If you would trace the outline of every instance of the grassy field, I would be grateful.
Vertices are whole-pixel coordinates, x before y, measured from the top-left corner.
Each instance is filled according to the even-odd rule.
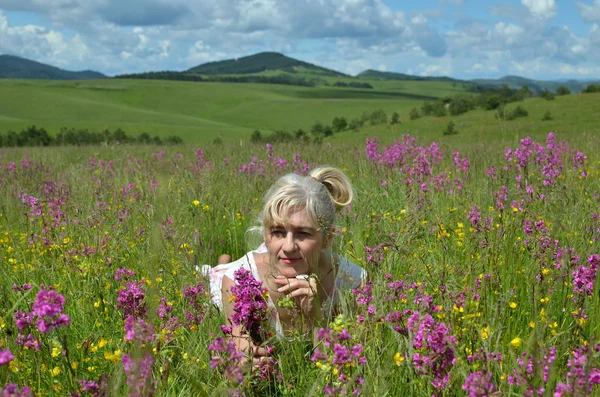
[[[219,135],[226,140],[245,138],[255,129],[266,131],[308,129],[317,119],[327,124],[336,116],[343,116],[349,119],[358,117],[365,111],[371,111],[381,108],[390,114],[394,112],[405,113],[424,100],[458,91],[446,83],[398,83],[384,90],[366,90],[329,87],[303,87],[255,84],[212,83],[130,80],[108,80],[69,82],[14,80],[2,80],[0,84],[0,130],[21,129],[33,124],[55,134],[62,127],[86,128],[93,130],[121,128],[135,135],[143,131],[164,136],[176,133],[189,142],[209,142]]]
[[[403,123],[397,126],[382,125],[363,128],[359,131],[346,131],[328,140],[333,142],[342,141],[363,142],[366,136],[378,135],[385,137],[408,133],[430,140],[452,141],[465,139],[478,141],[515,139],[523,135],[542,136],[550,130],[574,137],[583,135],[598,136],[600,131],[600,96],[596,94],[563,96],[551,101],[536,98],[520,103],[530,112],[527,117],[511,121],[496,120],[493,111],[476,110],[456,117],[435,118],[430,116],[411,121],[408,114],[412,108],[419,108],[424,100],[454,95],[463,92],[460,85],[445,82],[383,81],[369,81],[375,86],[375,90],[329,87],[306,87],[258,84],[212,83],[111,79],[95,81],[59,81],[0,80],[0,131],[19,130],[31,125],[45,128],[51,133],[56,133],[63,127],[86,128],[92,131],[121,128],[133,136],[143,132],[161,136],[178,135],[189,143],[209,143],[219,136],[225,141],[245,140],[256,129],[267,132],[281,129],[291,131],[301,128],[308,132],[316,120],[328,125],[334,117],[359,118],[362,113],[382,109],[391,117],[392,112],[398,112]],[[442,133],[451,119],[454,123],[459,135],[443,138]],[[553,120],[541,122],[546,111],[551,111]]]
[[[440,144],[444,154],[419,137],[393,146],[330,141],[327,151],[320,146],[275,145],[270,152],[262,145],[208,144],[173,147],[136,146],[2,149],[0,164],[0,387],[30,387],[35,396],[100,395],[220,396],[242,392],[246,395],[284,396],[331,395],[342,390],[367,396],[556,395],[598,395],[600,364],[600,306],[597,274],[600,232],[600,157],[589,134],[564,146],[562,133],[554,139],[511,143],[457,137]],[[233,356],[217,347],[224,319],[205,294],[208,282],[194,271],[194,264],[213,264],[222,252],[238,257],[257,245],[244,232],[255,223],[263,193],[278,175],[325,163],[343,168],[353,181],[357,194],[354,205],[340,214],[333,249],[367,269],[373,287],[347,295],[341,318],[322,326],[330,329],[338,347],[317,345],[324,355],[315,356],[309,335],[292,335],[273,342],[276,374],[270,381],[239,367]],[[351,304],[357,295],[373,305]],[[344,349],[355,353],[342,359]]]
[[[399,125],[379,125],[353,132],[336,135],[332,140],[341,142],[352,136],[351,140],[362,141],[367,137],[376,135],[387,139],[406,133],[416,136],[426,141],[438,141],[443,144],[459,144],[463,142],[485,144],[495,141],[515,144],[524,136],[530,136],[542,140],[551,130],[571,140],[600,144],[600,94],[576,94],[566,96],[560,96],[550,101],[539,98],[531,98],[522,102],[507,104],[506,110],[513,109],[517,106],[523,106],[528,112],[528,116],[509,121],[496,118],[495,111],[474,110],[458,116],[437,117],[429,116],[410,121],[407,113],[401,116],[403,122]],[[451,120],[454,124],[458,135],[444,136],[443,132]],[[553,120],[541,121],[546,112],[550,112]]]

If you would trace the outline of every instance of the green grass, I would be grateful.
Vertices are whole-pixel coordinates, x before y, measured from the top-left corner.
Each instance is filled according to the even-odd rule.
[[[386,139],[409,133],[427,140],[439,140],[443,143],[464,140],[483,142],[489,140],[513,140],[517,137],[529,135],[539,137],[553,131],[575,137],[600,135],[600,113],[596,110],[599,94],[558,96],[552,101],[535,98],[519,103],[528,110],[529,116],[511,121],[496,120],[493,111],[474,110],[460,116],[438,118],[429,116],[410,121],[409,113],[412,108],[420,108],[424,100],[464,93],[460,84],[436,82],[368,80],[376,89],[362,89],[319,86],[307,87],[262,84],[178,82],[172,81],[107,79],[95,81],[62,81],[0,80],[0,131],[19,130],[31,125],[45,128],[51,133],[56,133],[63,127],[86,128],[92,131],[121,128],[133,136],[143,132],[161,136],[179,135],[187,142],[200,144],[210,142],[219,136],[225,141],[246,140],[256,128],[264,133],[277,130],[292,131],[301,128],[308,132],[316,120],[329,125],[334,117],[359,118],[362,113],[380,109],[384,109],[390,118],[393,112],[399,113],[402,123],[396,126],[385,125],[367,126],[358,131],[346,131],[326,140],[333,142],[346,141],[361,143],[368,136],[378,135]],[[454,123],[459,135],[444,137],[442,133],[451,119]],[[541,121],[546,110],[551,112],[553,120]],[[345,79],[326,77],[332,82]],[[508,110],[518,104],[508,104]]]
[[[433,97],[440,84],[429,84],[424,95],[417,85],[398,86],[396,90],[364,90],[329,87],[306,87],[256,84],[176,82],[171,81],[120,80],[108,80],[67,82],[20,80],[0,80],[0,131],[17,130],[33,125],[46,128],[50,133],[56,133],[62,127],[86,128],[93,130],[121,128],[133,134],[144,132],[161,135],[177,134],[189,142],[208,142],[221,135],[226,140],[244,139],[255,129],[270,131],[281,129],[291,130],[301,128],[308,130],[317,119],[328,124],[336,115],[351,118],[359,117],[363,111],[370,111],[381,108],[389,113],[406,111],[428,97]]]
[[[569,154],[562,155],[565,166],[553,185],[544,185],[540,166],[529,161],[527,183],[534,187],[534,196],[515,185],[516,167],[504,159],[504,149],[518,147],[482,135],[482,142],[457,135],[440,143],[447,154],[442,162],[432,164],[432,175],[424,177],[431,190],[423,194],[420,183],[409,184],[404,173],[372,165],[364,155],[364,143],[333,142],[329,145],[273,145],[273,154],[292,163],[296,152],[311,165],[330,164],[342,168],[352,180],[357,193],[353,208],[341,211],[332,249],[366,268],[373,285],[377,315],[359,324],[356,314],[366,314],[366,306],[343,307],[351,345],[362,344],[368,364],[340,368],[349,376],[362,375],[365,379],[362,395],[401,396],[464,396],[461,386],[471,372],[486,370],[502,396],[524,395],[525,389],[509,384],[506,376],[521,368],[516,361],[522,352],[541,360],[552,345],[558,350],[547,381],[542,380],[541,366],[527,381],[528,385],[543,386],[552,394],[558,382],[564,381],[573,349],[597,345],[600,326],[599,282],[590,295],[574,293],[572,272],[578,268],[567,252],[572,247],[582,266],[591,254],[598,253],[599,223],[590,216],[599,209],[594,192],[600,190],[600,158],[591,135],[575,137],[568,144],[588,155],[585,178],[571,166]],[[2,151],[0,187],[0,317],[0,351],[10,349],[16,360],[0,367],[0,388],[9,383],[31,386],[38,396],[62,396],[81,391],[78,380],[97,380],[102,374],[109,376],[109,395],[127,395],[126,377],[118,354],[150,353],[154,361],[152,376],[160,396],[204,395],[221,396],[229,384],[220,370],[210,371],[208,342],[218,336],[223,317],[200,296],[207,319],[194,327],[180,326],[168,343],[155,310],[164,296],[181,322],[190,307],[182,295],[184,287],[202,281],[194,271],[194,264],[213,263],[222,252],[238,257],[257,245],[249,243],[245,231],[254,224],[265,191],[283,171],[270,163],[263,145],[203,144],[206,166],[194,170],[196,145],[171,147],[125,146],[66,148],[14,148]],[[404,336],[385,320],[386,313],[414,309],[449,327],[445,336],[454,338],[448,386],[436,393],[431,371],[418,371],[413,360],[416,352],[436,357],[431,350],[414,345],[414,331]],[[290,396],[319,395],[331,376],[311,362],[311,342],[298,338],[280,340],[275,355],[282,378],[263,395]],[[32,325],[28,331],[42,342],[40,351],[20,348],[13,316],[16,310],[30,311],[41,284],[53,286],[66,300],[64,311],[71,317],[71,325],[42,334]],[[146,280],[147,321],[155,325],[156,341],[140,344],[124,340],[123,310],[118,307],[118,296],[125,282],[115,281],[116,270],[124,266],[136,272],[135,280]],[[389,298],[387,273],[393,279],[416,284],[405,290],[406,297]],[[254,156],[266,162],[264,175],[240,173],[239,168]],[[457,171],[450,154],[456,150],[469,159],[471,167],[466,176]],[[466,357],[479,351],[503,353],[502,363],[489,358],[470,364]],[[505,211],[498,208],[495,193],[504,185],[508,190]],[[41,215],[23,202],[22,194],[38,196]],[[542,221],[544,228],[527,235],[524,230],[525,221]],[[447,188],[436,190],[435,176],[450,172]],[[481,223],[475,229],[468,215],[476,205],[481,212]],[[382,260],[369,260],[365,247],[382,248]],[[31,283],[32,290],[23,294],[10,289],[13,284]],[[588,355],[589,366],[600,367],[599,353]],[[486,168],[493,166],[498,172],[498,180],[486,177]],[[450,191],[456,177],[461,179],[465,189]],[[584,309],[588,321],[578,321],[572,314]],[[64,216],[57,222],[53,212],[58,205]],[[565,250],[559,262],[554,241]],[[423,304],[424,295],[432,297],[433,305]],[[164,148],[165,157],[152,156]],[[429,141],[418,136],[418,146]],[[9,161],[18,163],[13,173]],[[557,133],[557,142],[568,138]],[[152,192],[151,182],[159,183]]]

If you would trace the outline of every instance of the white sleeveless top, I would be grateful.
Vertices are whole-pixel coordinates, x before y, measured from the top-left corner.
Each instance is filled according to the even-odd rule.
[[[241,268],[248,270],[256,280],[261,281],[254,258],[254,253],[261,253],[266,252],[266,248],[263,243],[256,251],[250,251],[243,257],[233,262],[212,267],[208,265],[203,265],[200,270],[203,275],[209,278],[211,297],[214,304],[223,312],[222,291],[222,285],[223,277],[226,276],[231,280],[235,280],[234,273]],[[366,270],[345,258],[340,257],[340,262],[333,289],[323,305],[323,312],[326,313],[330,311],[333,305],[338,304],[340,293],[359,287],[366,280],[367,274]],[[268,305],[271,310],[272,315],[270,320],[278,335],[283,335],[282,327],[279,321],[278,313],[272,300],[268,299]]]

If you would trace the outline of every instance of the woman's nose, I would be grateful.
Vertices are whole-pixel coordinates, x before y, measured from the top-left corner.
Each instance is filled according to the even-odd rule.
[[[283,248],[284,251],[292,251],[294,250],[296,246],[296,242],[293,233],[287,233],[284,243]]]

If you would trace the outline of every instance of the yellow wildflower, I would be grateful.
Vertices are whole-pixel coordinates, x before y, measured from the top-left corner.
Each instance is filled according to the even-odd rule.
[[[394,355],[394,360],[396,365],[398,366],[402,365],[401,364],[405,359],[405,357],[398,352]]]
[[[482,339],[485,340],[489,337],[489,327],[485,327],[480,331]]]

